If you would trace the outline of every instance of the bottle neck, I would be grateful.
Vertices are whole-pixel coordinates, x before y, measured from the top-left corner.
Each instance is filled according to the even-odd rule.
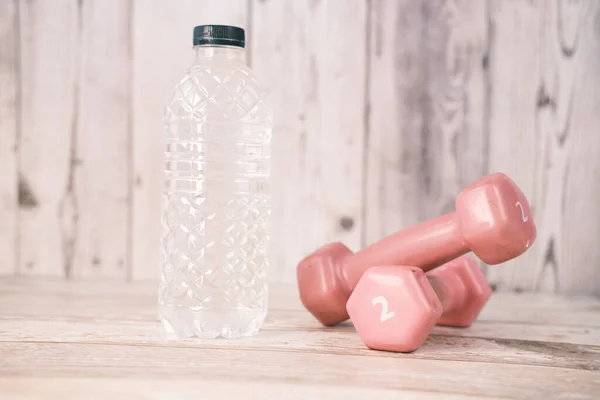
[[[245,49],[240,47],[235,46],[213,45],[198,45],[194,46],[195,56],[195,61],[217,61],[240,62],[245,62]]]

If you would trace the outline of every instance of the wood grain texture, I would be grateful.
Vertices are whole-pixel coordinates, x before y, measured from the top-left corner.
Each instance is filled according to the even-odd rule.
[[[463,361],[443,362],[436,360],[422,360],[403,357],[373,357],[354,355],[341,355],[302,351],[282,351],[262,349],[257,351],[241,348],[216,349],[205,346],[127,346],[93,345],[81,343],[41,343],[19,342],[15,343],[0,343],[3,375],[8,378],[39,377],[108,378],[125,380],[142,378],[148,381],[163,380],[201,380],[208,384],[214,381],[226,380],[234,384],[246,381],[273,383],[295,382],[310,387],[330,386],[347,388],[392,389],[398,391],[438,393],[438,398],[443,398],[444,393],[523,399],[539,398],[556,399],[577,395],[582,399],[593,399],[599,386],[598,372],[578,369]],[[271,399],[277,399],[277,393],[271,393]],[[456,371],[460,371],[460,380],[456,376]]]
[[[80,97],[78,82],[79,76],[81,13],[80,3],[75,0],[40,0],[19,3],[21,99],[19,154],[19,189],[20,195],[19,230],[19,273],[64,276],[67,269],[72,265],[78,213],[78,205],[73,183],[76,155],[76,138],[79,121],[77,113]]]
[[[310,386],[300,383],[295,383],[293,379],[286,382],[258,382],[250,380],[237,381],[235,386],[226,378],[219,380],[179,379],[163,378],[159,377],[151,381],[142,378],[122,380],[113,378],[79,378],[43,377],[39,378],[13,377],[4,379],[0,376],[0,387],[7,396],[13,396],[20,400],[22,395],[51,400],[67,399],[74,393],[78,393],[77,400],[92,400],[104,398],[135,400],[162,400],[172,398],[179,400],[198,400],[198,393],[202,393],[202,400],[242,398],[246,400],[256,400],[329,399],[360,400],[377,396],[377,400],[420,400],[439,399],[440,395],[433,392],[403,389],[360,388],[343,386],[337,383],[325,386]],[[448,400],[481,398],[460,394],[450,394],[444,393],[443,398]],[[487,395],[484,399],[500,399]]]
[[[14,0],[0,0],[0,172],[0,275],[15,274],[17,262],[17,241],[18,233],[17,229],[18,203],[18,162],[17,153],[19,113],[19,56],[18,2]]]
[[[600,62],[598,23],[600,14],[597,2],[581,1],[534,2],[528,1],[492,1],[490,9],[491,28],[490,73],[491,95],[490,126],[490,170],[499,170],[510,174],[531,201],[538,229],[538,238],[533,247],[521,257],[489,270],[489,278],[501,290],[525,290],[580,293],[600,293],[600,270],[596,261],[600,255],[596,240],[600,234],[597,222],[600,218],[598,204],[600,181],[592,177],[597,175],[600,165],[596,156],[600,143],[598,116],[590,110],[598,108],[600,79],[597,75]]]
[[[485,106],[485,78],[482,63],[487,47],[487,27],[485,15],[485,2],[451,1],[409,1],[375,0],[372,6],[369,87],[369,118],[366,166],[367,173],[365,241],[370,243],[386,235],[426,219],[454,210],[454,200],[460,189],[484,173],[488,132],[484,128]]]
[[[549,97],[553,98],[556,105],[555,115],[551,116],[552,110],[544,116],[552,121],[553,129],[548,131],[547,145],[554,148],[543,152],[551,157],[545,164],[561,168],[561,157],[565,162],[562,177],[557,174],[557,170],[547,172],[542,181],[546,183],[545,201],[550,204],[549,197],[561,197],[561,207],[553,210],[540,204],[546,235],[544,264],[538,264],[540,273],[536,279],[537,287],[542,277],[541,269],[551,270],[550,264],[554,261],[558,268],[556,291],[566,293],[591,293],[600,294],[600,247],[597,242],[600,237],[600,158],[598,154],[600,150],[600,72],[600,6],[598,2],[582,1],[574,2],[561,1],[546,6],[555,6],[546,13],[550,20],[545,26],[550,33],[546,35],[550,60],[544,63],[544,84],[554,88],[548,90]],[[555,248],[554,260],[549,257],[553,235]]]
[[[597,298],[500,293],[493,296],[474,325],[466,329],[437,328],[421,349],[408,355],[368,350],[362,345],[351,324],[324,329],[303,309],[294,286],[279,285],[270,294],[270,310],[263,330],[256,336],[235,340],[177,340],[165,337],[156,317],[154,284],[112,284],[99,282],[17,279],[0,279],[0,327],[0,396],[42,396],[46,398],[81,398],[81,392],[93,399],[109,395],[117,399],[190,398],[199,389],[206,398],[223,398],[243,394],[245,398],[347,398],[370,393],[380,398],[474,398],[549,399],[570,398],[593,399],[600,387],[600,320],[595,318],[600,302]],[[60,385],[78,388],[67,393]],[[285,389],[284,394],[276,393],[275,389]]]
[[[80,76],[77,87],[79,99],[76,111],[76,135],[74,139],[71,170],[73,204],[77,211],[75,222],[72,261],[67,270],[68,276],[96,277],[126,279],[128,262],[128,237],[130,172],[129,168],[130,154],[129,120],[130,116],[130,1],[116,0],[95,0],[83,2],[81,11]]]
[[[360,0],[347,1],[342,8],[336,0],[306,1],[252,1],[252,67],[270,90],[270,101],[274,109],[275,118],[272,143],[272,181],[273,208],[271,220],[272,242],[271,281],[294,282],[297,263],[306,255],[327,242],[341,241],[355,251],[361,246],[363,175],[365,83],[367,2]]]
[[[132,279],[139,280],[149,279],[156,280],[159,275],[161,203],[163,179],[163,127],[162,120],[166,103],[170,92],[193,60],[192,33],[194,26],[204,24],[231,24],[247,28],[248,0],[211,1],[207,0],[192,0],[178,1],[176,5],[160,0],[134,0],[133,33],[133,165],[132,240],[131,244],[132,260]]]
[[[536,223],[539,221],[535,187],[536,183],[536,170],[540,164],[539,142],[544,140],[536,133],[536,105],[540,79],[540,55],[542,40],[542,24],[539,1],[490,1],[489,13],[491,37],[490,42],[489,70],[490,84],[490,117],[489,121],[490,141],[489,167],[491,171],[501,171],[510,176],[521,189],[530,202]],[[522,289],[527,285],[527,276],[533,277],[537,263],[543,258],[544,224],[539,227],[539,236],[534,244],[527,252],[517,259],[489,268],[488,275],[492,283],[501,290]]]

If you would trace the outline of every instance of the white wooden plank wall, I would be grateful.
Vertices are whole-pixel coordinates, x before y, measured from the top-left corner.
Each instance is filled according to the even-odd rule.
[[[85,0],[80,7],[80,54],[76,117],[76,136],[72,145],[74,162],[72,166],[73,203],[76,208],[76,218],[74,222],[74,244],[70,269],[74,276],[100,276],[125,279],[128,273],[128,222],[130,211],[129,177],[130,173],[130,145],[129,128],[131,112],[130,89],[130,0]]]
[[[489,2],[489,27],[490,31],[489,62],[489,118],[487,122],[489,131],[489,169],[501,170],[510,175],[520,187],[531,202],[538,227],[541,231],[534,246],[518,260],[512,260],[500,266],[489,267],[488,276],[492,277],[497,285],[522,289],[528,283],[527,272],[532,279],[547,245],[539,218],[539,197],[534,187],[536,171],[539,166],[539,154],[536,150],[539,137],[536,119],[537,102],[536,95],[540,85],[540,50],[543,44],[542,27],[543,23],[538,2],[506,2],[493,0]],[[526,271],[518,270],[525,265],[521,262],[526,262]]]
[[[268,82],[275,115],[272,155],[273,175],[272,271],[273,279],[289,282],[295,281],[295,266],[302,257],[329,241],[341,240],[353,250],[359,249],[361,244],[362,214],[365,89],[366,44],[365,31],[367,15],[366,1],[361,0],[346,1],[343,8],[337,1],[253,1],[252,64],[264,82]]]
[[[484,127],[485,105],[485,79],[482,63],[487,44],[487,31],[485,21],[485,2],[409,0],[393,1],[375,0],[371,12],[371,30],[369,93],[370,107],[366,163],[367,177],[365,238],[368,244],[402,228],[453,210],[456,196],[461,188],[485,173],[486,131]]]
[[[13,272],[17,262],[17,237],[18,187],[17,178],[18,148],[19,100],[18,35],[18,3],[10,1],[0,1],[0,275]]]
[[[489,169],[504,171],[514,178],[532,202],[538,228],[538,242],[523,257],[489,269],[489,278],[500,287],[524,290],[600,293],[600,248],[597,244],[600,237],[600,175],[600,114],[591,110],[600,110],[600,5],[598,1],[511,1],[493,0],[490,5],[490,60]]]
[[[77,84],[79,77],[81,10],[76,0],[42,0],[33,2],[23,1],[18,3],[19,14],[20,94],[20,120],[18,166],[19,192],[19,239],[17,272],[21,274],[38,274],[63,276],[72,270],[77,220],[77,201],[74,190],[75,147],[78,134],[77,110],[80,103],[80,95]]]
[[[485,269],[498,290],[538,290],[550,292],[600,293],[600,113],[600,1],[482,0],[351,0],[340,7],[340,1],[245,0],[168,2],[157,0],[0,0],[0,273],[9,273],[126,280],[156,279],[158,263],[162,146],[162,112],[168,93],[192,59],[191,34],[193,26],[205,23],[235,24],[248,29],[248,60],[270,89],[276,119],[273,142],[273,200],[271,281],[293,282],[296,262],[305,254],[325,242],[341,240],[354,250],[411,224],[453,210],[454,197],[465,185],[485,173],[505,171],[519,184],[532,203],[538,227],[538,242],[522,258]]]

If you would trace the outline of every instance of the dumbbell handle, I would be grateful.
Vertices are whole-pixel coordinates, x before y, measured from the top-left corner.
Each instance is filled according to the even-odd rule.
[[[469,252],[468,248],[456,222],[456,213],[452,212],[412,226],[390,235],[349,256],[344,263],[344,275],[349,290],[353,290],[363,274],[370,267],[380,265],[409,265],[421,268],[426,272],[447,262]]]
[[[436,294],[442,305],[442,309],[444,314],[448,313],[463,306],[466,300],[466,286],[459,276],[455,274],[447,274],[444,279],[431,275],[426,275]]]

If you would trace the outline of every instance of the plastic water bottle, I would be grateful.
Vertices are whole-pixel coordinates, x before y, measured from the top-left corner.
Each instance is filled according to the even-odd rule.
[[[268,289],[267,278],[268,263],[270,199],[269,185],[272,114],[265,101],[266,91],[245,62],[245,31],[239,27],[216,25],[204,25],[193,28],[195,60],[175,87],[165,111],[166,146],[165,151],[165,185],[163,193],[162,232],[162,261],[158,303],[159,315],[167,332],[178,337],[227,338],[252,335],[258,332],[266,317]]]

